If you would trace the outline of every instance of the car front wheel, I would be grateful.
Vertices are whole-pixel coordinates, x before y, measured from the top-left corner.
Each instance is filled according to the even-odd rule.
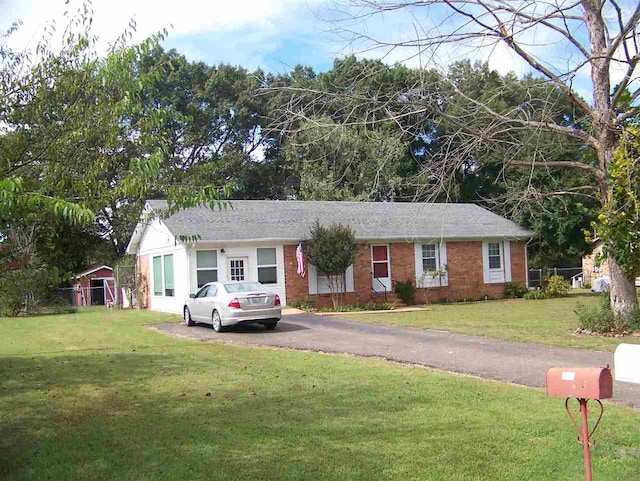
[[[217,332],[221,332],[225,329],[223,327],[221,318],[218,311],[214,310],[212,314],[212,325],[213,329]]]
[[[195,323],[192,319],[188,307],[185,307],[184,310],[184,319],[185,325],[189,326],[190,327],[195,325]]]

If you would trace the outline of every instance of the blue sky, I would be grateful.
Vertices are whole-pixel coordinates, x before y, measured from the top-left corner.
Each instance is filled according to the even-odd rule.
[[[335,57],[353,52],[368,57],[383,57],[386,52],[378,50],[364,53],[361,45],[349,46],[344,38],[330,30],[336,26],[325,20],[341,15],[332,0],[93,0],[94,17],[93,30],[105,44],[118,36],[126,27],[131,17],[137,21],[137,32],[133,41],[140,40],[162,28],[168,28],[169,34],[165,47],[175,48],[192,60],[201,60],[213,65],[222,62],[242,65],[250,69],[259,67],[273,72],[285,72],[298,63],[311,66],[318,71],[330,69]],[[19,18],[25,23],[14,41],[17,48],[32,44],[45,24],[55,18],[58,26],[66,24],[62,15],[65,10],[75,11],[83,4],[80,0],[44,0],[0,0],[3,15],[0,26],[5,27]],[[340,25],[368,33],[377,38],[398,39],[414,34],[414,23],[428,24],[433,22],[434,8],[419,13],[405,12],[372,18],[365,23],[349,23]],[[443,64],[471,55],[483,59],[488,59],[493,67],[504,73],[512,69],[523,71],[523,67],[504,49],[481,53],[468,53],[464,49],[449,50],[435,60]],[[384,57],[390,64],[411,57],[411,52],[398,51]],[[407,62],[415,66],[420,63],[413,59]]]
[[[170,31],[165,47],[176,49],[192,60],[201,60],[210,64],[227,63],[238,64],[251,69],[259,67],[273,72],[286,72],[299,63],[312,66],[318,71],[330,68],[334,58],[343,45],[339,38],[328,32],[329,25],[320,19],[331,14],[324,0],[211,0],[207,1],[189,0],[93,0],[94,18],[94,31],[105,44],[114,38],[126,28],[129,19],[134,18],[138,24],[134,41],[139,40],[165,27]],[[82,5],[80,0],[70,0],[68,5],[64,0],[0,0],[0,5],[3,16],[0,25],[4,29],[13,21],[21,19],[25,24],[14,40],[14,47],[19,48],[32,44],[45,24],[55,18],[58,26],[64,25],[64,10],[74,11]]]
[[[329,70],[335,57],[355,52],[359,56],[383,58],[387,63],[402,62],[409,65],[446,68],[451,62],[465,58],[488,61],[490,66],[503,74],[512,71],[520,75],[532,72],[531,68],[505,45],[448,45],[418,57],[409,49],[387,52],[383,50],[363,51],[363,45],[349,46],[345,38],[331,31],[335,26],[325,19],[337,17],[336,0],[93,0],[94,19],[93,28],[105,46],[123,32],[132,17],[138,24],[133,41],[139,41],[163,28],[170,30],[164,46],[176,49],[192,60],[201,60],[210,64],[229,63],[251,69],[260,68],[273,72],[287,72],[296,64],[310,65],[317,71]],[[66,23],[62,15],[65,10],[76,11],[82,4],[82,0],[0,0],[0,27],[6,28],[13,20],[22,19],[25,26],[11,39],[13,48],[33,47],[44,26],[54,18],[59,29]],[[413,38],[420,29],[437,34],[441,28],[458,28],[461,23],[456,24],[437,6],[378,16],[361,23],[341,24],[379,39],[394,41]],[[567,48],[567,42],[548,32],[532,29],[522,38],[526,43],[539,45],[530,49],[540,61],[561,70],[579,58]],[[588,69],[582,69],[574,80],[574,85],[586,98],[590,97],[590,81]],[[636,5],[635,0],[622,0],[623,7],[630,9]],[[614,80],[621,77],[621,71],[612,73]],[[586,39],[586,32],[577,31],[577,35]]]

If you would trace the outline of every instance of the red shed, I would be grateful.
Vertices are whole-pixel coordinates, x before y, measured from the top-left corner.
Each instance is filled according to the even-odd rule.
[[[72,283],[75,296],[75,304],[78,306],[101,305],[111,304],[115,303],[115,284],[113,276],[113,269],[105,265],[92,267],[76,275]]]

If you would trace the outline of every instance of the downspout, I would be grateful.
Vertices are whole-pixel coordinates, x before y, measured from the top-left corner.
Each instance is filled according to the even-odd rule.
[[[189,248],[187,251],[187,263],[186,261],[187,268],[188,284],[187,282],[188,288],[188,294],[189,296],[192,292],[191,281],[192,278],[191,273],[191,255],[194,249],[195,245],[191,243]]]

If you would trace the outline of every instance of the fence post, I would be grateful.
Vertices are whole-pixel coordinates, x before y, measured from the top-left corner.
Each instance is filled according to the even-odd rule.
[[[114,290],[114,303],[117,309],[118,309],[122,306],[120,306],[119,297],[119,265],[116,264],[115,269]]]

